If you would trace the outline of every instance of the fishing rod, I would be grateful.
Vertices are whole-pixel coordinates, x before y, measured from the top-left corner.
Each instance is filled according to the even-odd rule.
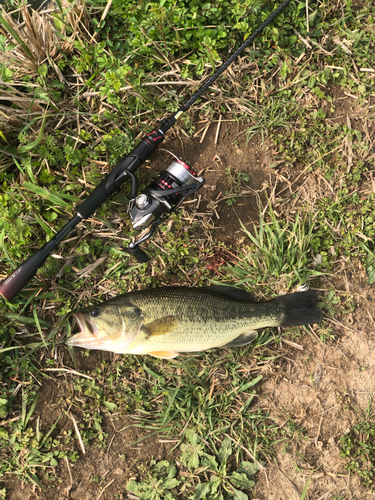
[[[146,253],[140,248],[140,244],[150,238],[159,224],[179,207],[186,197],[194,193],[204,185],[204,179],[198,176],[194,170],[185,163],[176,159],[145,188],[144,192],[137,196],[138,184],[135,172],[157,148],[164,139],[165,134],[181,116],[254,40],[292,0],[284,0],[256,30],[243,43],[193,95],[187,102],[180,107],[176,113],[160,122],[159,126],[146,135],[135,147],[100,183],[81,205],[77,207],[76,214],[60,231],[37,252],[31,256],[5,279],[0,285],[0,297],[9,301],[15,297],[35,274],[56,247],[79,222],[90,217],[106,200],[128,180],[131,180],[131,192],[129,206],[129,213],[133,229],[144,230],[149,228],[149,232],[138,240],[130,244],[127,250],[140,262],[147,262],[149,259]]]

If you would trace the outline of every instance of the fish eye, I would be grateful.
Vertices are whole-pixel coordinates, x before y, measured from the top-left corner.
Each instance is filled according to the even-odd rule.
[[[99,316],[101,311],[100,310],[98,307],[96,307],[91,310],[90,314],[92,317],[96,317]]]

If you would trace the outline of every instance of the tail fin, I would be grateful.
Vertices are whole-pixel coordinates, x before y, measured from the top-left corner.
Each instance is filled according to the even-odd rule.
[[[278,297],[273,300],[283,304],[285,314],[285,318],[280,326],[294,326],[318,323],[322,318],[322,310],[318,307],[319,293],[317,290],[309,290],[305,292],[299,292]]]

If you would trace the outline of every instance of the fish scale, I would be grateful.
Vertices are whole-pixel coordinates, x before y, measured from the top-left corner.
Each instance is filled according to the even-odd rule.
[[[163,358],[172,358],[183,352],[196,352],[218,347],[237,347],[251,342],[256,336],[255,330],[267,327],[311,324],[320,321],[322,313],[317,304],[319,295],[317,291],[312,290],[277,297],[267,302],[255,302],[249,293],[232,287],[221,286],[199,288],[177,287],[167,287],[133,292],[116,297],[105,302],[85,309],[75,315],[81,331],[68,340],[67,344],[92,349],[98,349],[127,354],[148,354]]]
[[[279,304],[243,302],[210,292],[205,293],[202,289],[198,292],[192,288],[174,290],[160,289],[157,294],[147,291],[132,294],[129,298],[130,302],[141,309],[145,316],[145,323],[150,323],[163,315],[177,317],[179,325],[166,335],[156,335],[148,339],[146,333],[141,332],[127,349],[127,352],[137,354],[158,351],[192,352],[205,350],[214,347],[221,347],[244,333],[268,326],[278,326],[282,321],[284,314]],[[156,299],[160,300],[150,300],[151,297]]]

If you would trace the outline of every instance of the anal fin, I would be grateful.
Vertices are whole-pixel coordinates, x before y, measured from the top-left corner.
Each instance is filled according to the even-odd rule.
[[[238,347],[246,345],[254,341],[258,334],[256,331],[252,331],[241,334],[229,343],[222,346],[220,347],[225,348]]]
[[[149,352],[148,354],[158,358],[167,359],[172,359],[178,356],[180,354],[173,351],[152,351],[154,352]]]

